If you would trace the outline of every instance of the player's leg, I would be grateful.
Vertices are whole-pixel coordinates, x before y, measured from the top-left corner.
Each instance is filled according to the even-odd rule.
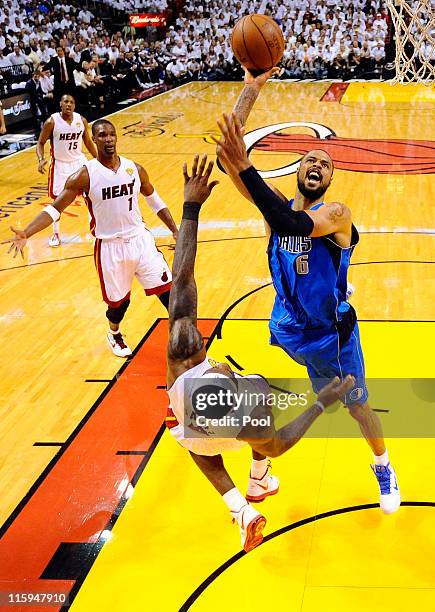
[[[98,272],[103,299],[107,303],[106,317],[109,323],[109,329],[107,335],[107,341],[112,351],[117,357],[131,357],[132,351],[125,342],[120,330],[120,326],[130,303],[130,292],[135,266],[127,252],[129,244],[122,241],[103,241],[96,238],[94,249],[95,264]]]
[[[64,177],[62,171],[62,164],[52,159],[48,173],[48,189],[49,197],[54,200],[62,191],[67,177]],[[52,223],[52,234],[49,239],[48,244],[49,246],[54,248],[60,246],[61,242],[60,233],[60,220],[59,220]]]
[[[350,414],[357,422],[363,435],[373,452],[374,464],[373,470],[377,478],[380,489],[380,504],[384,513],[390,513],[396,511],[400,505],[400,495],[394,471],[390,464],[384,440],[382,425],[378,416],[370,407],[367,401],[368,397],[368,392],[365,381],[365,371],[363,355],[360,341],[358,325],[356,324],[348,340],[339,348],[338,343],[338,338],[334,341],[336,346],[334,350],[334,343],[323,342],[323,351],[317,350],[306,356],[307,368],[313,387],[316,392],[320,389],[325,380],[337,376],[344,377],[350,373],[357,379],[354,388],[346,394],[343,402],[348,409]],[[387,486],[386,479],[392,486]]]
[[[190,451],[191,456],[198,467],[222,497],[229,510],[234,521],[239,525],[240,529],[242,546],[248,552],[260,544],[263,538],[262,531],[266,524],[266,519],[249,504],[247,500],[236,487],[226,469],[221,455],[208,456],[196,454]]]
[[[162,253],[157,249],[151,233],[147,231],[145,235],[137,238],[138,262],[135,273],[138,280],[144,289],[147,296],[152,295],[156,295],[168,311],[169,305],[170,290],[172,279],[172,275],[168,265],[165,260]]]
[[[271,474],[271,463],[267,456],[264,455],[253,449],[252,450],[252,462],[248,484],[246,499],[251,502],[262,502],[266,497],[277,494],[279,490],[279,480]]]

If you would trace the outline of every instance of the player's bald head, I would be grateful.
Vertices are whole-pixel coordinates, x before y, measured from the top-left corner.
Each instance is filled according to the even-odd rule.
[[[111,126],[115,131],[115,126],[109,120],[105,119],[99,119],[93,123],[92,126],[92,133],[95,137],[95,135],[101,127],[106,126]]]
[[[311,157],[315,157],[327,161],[331,164],[332,170],[334,169],[334,164],[332,158],[328,152],[322,149],[315,149],[308,151],[304,156],[301,161],[301,163],[307,159]]]

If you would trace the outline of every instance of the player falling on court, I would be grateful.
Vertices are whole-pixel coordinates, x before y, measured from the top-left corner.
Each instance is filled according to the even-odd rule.
[[[275,69],[255,78],[245,70],[245,86],[231,115],[225,115],[222,121],[218,122],[223,136],[217,145],[217,154],[238,190],[260,210],[267,224],[270,235],[268,250],[269,265],[276,295],[269,325],[271,334],[270,343],[281,348],[298,363],[306,367],[315,392],[326,380],[351,374],[356,378],[356,386],[345,398],[345,404],[351,415],[356,420],[374,455],[373,471],[380,487],[380,505],[383,512],[389,514],[398,510],[401,500],[395,472],[389,461],[380,420],[369,406],[364,364],[356,313],[346,298],[348,269],[352,253],[359,240],[359,235],[353,223],[350,209],[342,203],[325,203],[323,199],[332,179],[334,167],[331,157],[323,150],[312,150],[302,158],[297,175],[297,187],[294,199],[289,200],[280,192],[261,178],[248,157],[243,137],[245,123],[261,88]]]
[[[15,235],[13,239],[2,242],[12,242],[8,252],[15,250],[14,257],[23,250],[28,238],[46,228],[54,221],[58,221],[60,215],[79,195],[84,194],[90,217],[90,230],[95,237],[94,257],[104,300],[108,306],[106,316],[109,322],[107,341],[114,354],[120,357],[129,357],[132,353],[124,340],[119,327],[129,305],[132,282],[135,276],[145,290],[146,295],[156,295],[167,309],[171,284],[171,272],[163,256],[156,248],[152,234],[144,225],[137,196],[142,193],[150,207],[171,231],[176,241],[177,228],[168,208],[154,188],[144,168],[129,159],[119,156],[116,151],[117,136],[114,125],[106,119],[99,119],[92,126],[92,134],[97,150],[97,158],[85,162],[81,168],[67,179],[64,189],[51,205],[46,206],[40,214],[23,230],[11,228]]]
[[[271,473],[267,458],[280,456],[295,444],[324,410],[353,387],[355,381],[351,375],[341,382],[336,378],[319,392],[317,401],[294,420],[279,430],[275,429],[271,410],[266,402],[254,403],[245,414],[254,418],[270,417],[268,426],[257,427],[252,424],[240,425],[241,417],[234,405],[221,402],[219,406],[229,420],[233,416],[236,422],[231,428],[225,427],[220,430],[211,422],[211,428],[203,424],[203,414],[195,407],[194,394],[201,394],[202,390],[228,385],[233,393],[250,393],[253,398],[269,397],[271,391],[266,380],[259,376],[241,376],[233,372],[226,363],[216,363],[208,357],[202,336],[197,327],[197,291],[194,273],[197,245],[198,220],[201,207],[218,181],[209,182],[214,162],[207,163],[207,156],[203,157],[198,168],[198,156],[195,156],[190,177],[185,163],[183,170],[185,181],[183,214],[176,246],[173,267],[173,282],[169,305],[169,338],[167,356],[167,390],[170,402],[166,424],[172,435],[191,455],[196,464],[222,497],[240,528],[242,545],[247,553],[262,542],[266,519],[248,501],[260,501],[278,492],[279,482]],[[247,444],[251,445],[253,457],[246,498],[236,487],[225,468],[221,452],[243,448]],[[227,437],[217,437],[220,431]]]
[[[50,154],[51,158],[48,175],[48,192],[50,198],[56,199],[64,189],[65,183],[69,176],[81,168],[87,160],[82,148],[83,142],[94,159],[97,155],[95,145],[90,136],[86,119],[80,114],[75,112],[75,100],[73,96],[66,94],[60,98],[60,111],[53,114],[47,119],[40,134],[36,147],[36,152],[38,159],[38,171],[43,175],[47,161],[44,157],[44,149],[46,142],[50,140],[51,149]],[[60,230],[60,219],[53,222],[53,231],[48,243],[50,247],[57,247],[61,245]]]

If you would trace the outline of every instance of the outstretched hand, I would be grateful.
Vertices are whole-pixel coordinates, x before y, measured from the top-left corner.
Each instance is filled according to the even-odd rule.
[[[201,204],[203,204],[210,194],[212,189],[220,182],[216,180],[208,183],[214,165],[214,161],[210,161],[206,169],[207,159],[207,155],[203,155],[198,168],[199,156],[200,155],[196,154],[192,165],[191,176],[189,176],[187,169],[187,164],[185,161],[183,165],[184,185],[184,202],[195,202]]]
[[[267,71],[262,73],[255,77],[245,66],[242,66],[244,70],[244,81],[245,85],[255,85],[261,88],[267,81],[270,77],[281,72],[281,69],[277,67],[274,67]]]
[[[22,230],[11,227],[9,228],[16,234],[12,238],[1,242],[0,244],[11,244],[7,252],[9,253],[15,249],[13,257],[15,258],[19,251],[24,260],[24,253],[23,251],[27,241],[26,233]]]
[[[331,382],[321,389],[318,395],[318,399],[325,407],[325,408],[333,404],[339,399],[343,399],[347,392],[353,388],[355,384],[355,378],[349,374],[342,382],[337,376]]]
[[[235,112],[230,114],[224,113],[223,118],[217,122],[221,132],[222,136],[219,140],[215,139],[217,146],[217,154],[219,158],[224,160],[225,163],[234,166],[238,173],[252,165],[248,157],[246,147],[243,136],[245,131],[240,122]]]

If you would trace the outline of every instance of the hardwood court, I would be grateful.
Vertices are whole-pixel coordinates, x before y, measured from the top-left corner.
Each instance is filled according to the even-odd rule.
[[[392,438],[388,444],[400,481],[404,506],[395,516],[384,517],[376,506],[378,488],[369,468],[370,452],[361,438],[308,437],[273,465],[282,491],[261,506],[268,519],[266,543],[248,555],[239,553],[238,530],[230,524],[227,509],[188,457],[162,426],[167,404],[165,390],[166,312],[155,298],[146,298],[136,284],[123,329],[135,355],[128,364],[112,355],[105,343],[106,324],[84,204],[80,199],[62,218],[63,245],[57,250],[47,247],[48,231],[30,240],[25,262],[12,259],[3,247],[0,254],[1,295],[0,472],[2,499],[0,506],[0,591],[57,591],[70,594],[74,610],[250,610],[253,606],[281,610],[408,610],[412,605],[430,611],[435,600],[434,547],[435,486],[431,412],[426,405],[409,405],[410,431],[417,415],[427,419],[427,438]],[[361,321],[361,333],[368,377],[433,378],[434,305],[434,224],[433,211],[435,159],[434,94],[430,89],[365,83],[343,84],[277,82],[266,85],[247,125],[249,132],[277,124],[298,123],[253,133],[251,157],[258,168],[281,176],[272,180],[282,192],[291,196],[296,182],[291,170],[272,172],[296,162],[308,147],[328,148],[337,167],[328,198],[349,204],[362,239],[353,256],[350,279],[357,289],[352,299]],[[255,208],[240,197],[218,168],[213,173],[221,181],[202,212],[196,272],[202,333],[210,339],[210,355],[217,359],[230,358],[245,371],[278,377],[301,376],[304,372],[268,342],[267,322],[273,298],[266,258],[263,224]],[[181,165],[196,152],[215,154],[210,134],[216,131],[216,117],[233,106],[242,84],[224,83],[192,83],[111,116],[117,128],[119,153],[143,163],[158,191],[179,221],[183,197]],[[0,161],[0,241],[9,236],[9,225],[25,226],[48,200],[45,178],[38,174],[34,149]],[[225,457],[237,485],[244,491],[250,466],[248,451]],[[168,261],[172,263],[171,239],[144,203],[143,213]],[[382,405],[384,423],[394,416],[394,405]]]

